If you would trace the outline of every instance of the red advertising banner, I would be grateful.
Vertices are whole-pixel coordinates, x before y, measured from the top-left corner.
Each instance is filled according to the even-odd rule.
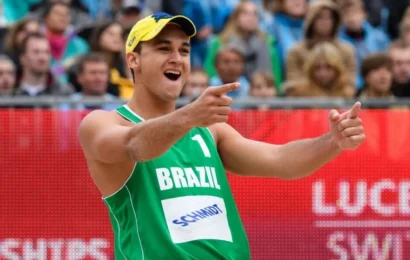
[[[249,238],[253,259],[385,259],[400,260],[410,259],[410,110],[365,110],[361,114],[365,126],[367,140],[358,150],[346,152],[309,177],[303,179],[289,181],[274,179],[229,175],[231,186]],[[112,231],[105,206],[89,175],[77,138],[79,125],[86,112],[33,110],[0,110],[0,150],[3,157],[0,164],[0,259],[113,259]],[[328,131],[327,110],[276,110],[267,112],[245,111],[233,113],[229,121],[240,133],[249,138],[279,144],[298,139],[317,136]]]

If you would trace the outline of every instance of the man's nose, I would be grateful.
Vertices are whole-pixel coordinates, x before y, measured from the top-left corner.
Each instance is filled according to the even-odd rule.
[[[182,62],[182,58],[181,55],[178,50],[176,50],[171,53],[170,61],[171,63],[180,64]]]

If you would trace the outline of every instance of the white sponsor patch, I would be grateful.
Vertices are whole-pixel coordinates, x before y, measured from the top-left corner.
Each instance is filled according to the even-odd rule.
[[[186,196],[170,199],[162,200],[162,204],[166,220],[171,237],[174,243],[182,243],[202,239],[211,239],[222,240],[232,242],[232,235],[228,223],[225,204],[221,198],[213,196]]]

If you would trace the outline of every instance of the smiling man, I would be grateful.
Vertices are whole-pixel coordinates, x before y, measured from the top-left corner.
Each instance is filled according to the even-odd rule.
[[[301,178],[313,173],[344,150],[356,149],[364,140],[363,126],[359,117],[360,103],[355,104],[353,108],[341,114],[333,109],[329,115],[330,132],[319,137],[296,141],[280,146],[246,139],[226,123],[231,109],[232,99],[225,94],[240,87],[238,83],[234,83],[208,88],[193,102],[182,108],[175,110],[176,101],[190,74],[190,39],[197,32],[193,24],[187,17],[158,13],[143,19],[135,24],[129,35],[126,46],[126,57],[129,68],[133,71],[135,92],[127,104],[111,112],[96,110],[91,112],[80,125],[80,140],[92,178],[102,195],[109,212],[114,232],[116,259],[202,259],[225,259],[246,260],[250,259],[248,240],[230,189],[225,170],[244,176],[260,176],[287,179]]]

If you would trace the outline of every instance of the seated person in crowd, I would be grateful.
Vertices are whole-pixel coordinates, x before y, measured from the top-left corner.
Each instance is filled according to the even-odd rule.
[[[186,84],[182,90],[181,95],[181,97],[187,98],[194,99],[201,95],[209,85],[209,78],[204,69],[203,69],[199,67],[195,67],[191,69],[190,75]]]
[[[134,87],[132,80],[132,76],[126,64],[125,58],[124,47],[125,46],[123,34],[123,28],[120,23],[112,21],[108,21],[97,26],[93,32],[90,42],[91,50],[99,53],[103,56],[109,67],[110,73],[109,81],[112,87],[108,88],[108,92],[116,96],[126,99],[130,98],[132,96]]]
[[[16,69],[15,65],[11,59],[11,58],[3,54],[0,54],[0,97],[9,96],[13,95],[13,92],[15,87]]]
[[[228,45],[218,51],[215,62],[215,66],[218,74],[210,79],[210,86],[218,86],[229,83],[238,82],[241,84],[240,88],[227,93],[227,95],[233,98],[244,97],[249,96],[249,82],[244,74],[245,60],[245,56],[244,51],[238,46]]]
[[[251,79],[250,92],[250,96],[254,98],[262,99],[266,99],[275,98],[277,94],[275,85],[275,81],[271,73],[269,72],[257,72],[252,75]],[[268,108],[270,107],[266,104],[260,104],[256,105],[247,107],[247,109],[256,109],[261,111],[270,109]]]
[[[21,73],[17,77],[17,88],[15,92],[16,95],[26,95],[30,96],[49,95],[68,95],[74,92],[70,85],[60,83],[51,71],[51,61],[52,57],[50,43],[44,35],[39,33],[33,33],[35,34],[30,34],[23,40],[20,58],[22,69]]]
[[[340,31],[340,35],[341,39],[351,44],[355,47],[356,59],[357,67],[360,68],[361,63],[366,56],[372,53],[385,51],[390,43],[390,39],[388,38],[387,34],[380,30],[375,28],[366,20],[367,16],[364,4],[361,0],[347,0],[342,5],[342,9],[343,24]],[[356,79],[356,86],[360,89],[363,85],[363,79],[360,74],[360,70],[358,68]]]
[[[232,45],[240,46],[243,50],[245,65],[243,75],[249,80],[252,74],[259,71],[271,71],[277,80],[280,86],[282,74],[278,53],[272,36],[264,34],[259,28],[258,17],[258,12],[257,5],[250,1],[244,1],[237,6],[221,34],[212,39],[205,63],[205,68],[208,74],[211,78],[216,75],[215,59],[219,50],[227,45]]]
[[[398,97],[410,97],[410,47],[400,41],[396,41],[390,45],[388,50],[388,54],[392,60],[393,64],[393,68],[392,69],[393,73],[393,77],[392,90],[393,94]]]
[[[62,2],[55,2],[46,6],[43,16],[43,23],[41,31],[44,33],[50,44],[51,56],[51,66],[53,72],[62,83],[67,83],[68,79],[66,71],[78,56],[88,52],[88,43],[77,35],[75,30],[70,23],[70,6]]]
[[[38,21],[31,19],[26,18],[17,22],[17,23],[10,27],[6,37],[6,41],[4,51],[13,61],[16,66],[17,71],[21,70],[21,67],[19,59],[21,46],[24,39],[27,35],[31,33],[35,33],[40,31],[40,26]]]
[[[338,39],[338,33],[341,22],[341,16],[337,4],[327,0],[317,0],[309,4],[309,7],[305,22],[305,39],[295,45],[289,52],[286,66],[287,80],[297,80],[303,73],[304,64],[306,61],[306,57],[318,43],[327,42],[334,45],[340,51],[343,64],[347,71],[348,79],[350,81],[349,85],[354,85],[356,77],[356,65],[354,48],[351,44],[343,42]]]
[[[363,90],[358,92],[358,96],[360,99],[375,98],[394,98],[391,88],[393,75],[392,70],[392,66],[393,66],[391,58],[387,54],[383,53],[375,53],[371,54],[364,59],[361,68],[361,73],[364,80],[364,86]]]
[[[303,25],[309,0],[263,0],[265,7],[272,13],[273,17],[271,24],[267,26],[266,30],[275,37],[276,43],[278,47],[278,54],[280,61],[281,72],[286,68],[285,64],[286,58],[290,50],[296,43],[304,39],[303,30]],[[279,84],[277,76],[275,73],[275,78],[278,84]]]
[[[78,68],[77,81],[81,87],[81,91],[71,95],[71,100],[80,100],[87,97],[94,98],[100,98],[109,101],[115,100],[115,96],[107,93],[107,88],[109,81],[109,68],[103,56],[97,53],[89,53],[81,57],[78,62]],[[73,108],[81,110],[86,109],[96,109],[113,110],[118,107],[119,104],[108,103],[100,106],[89,105],[79,104],[75,104]],[[59,109],[68,109],[73,106],[63,104]]]
[[[351,83],[343,61],[343,57],[339,49],[331,43],[324,42],[316,45],[312,51],[308,55],[304,65],[303,80],[293,80],[286,82],[284,87],[287,96],[298,97],[333,97],[352,98],[355,94],[355,88]]]

